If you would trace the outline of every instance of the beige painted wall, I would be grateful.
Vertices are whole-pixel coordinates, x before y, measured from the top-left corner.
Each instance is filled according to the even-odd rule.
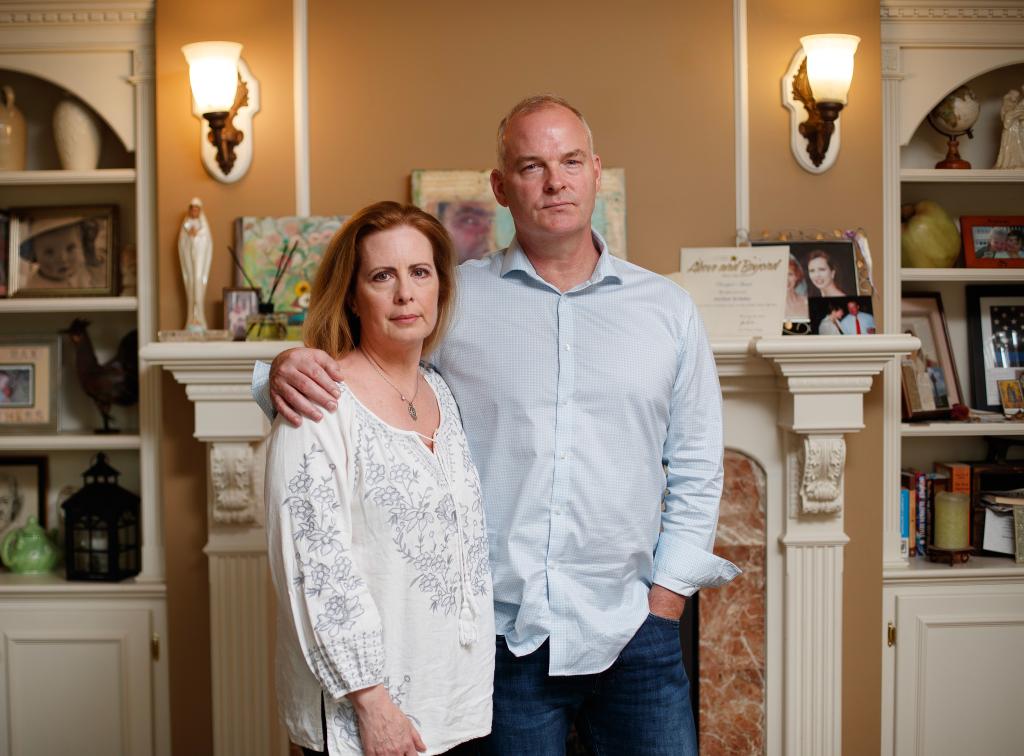
[[[177,230],[192,195],[203,199],[215,244],[209,283],[206,313],[210,327],[220,327],[222,320],[221,288],[233,284],[232,265],[225,246],[232,240],[232,219],[243,214],[285,215],[294,212],[294,137],[292,101],[292,4],[270,0],[248,0],[241,6],[191,0],[158,3],[155,27],[156,62],[158,275],[160,292],[159,322],[162,329],[183,327],[186,306],[176,250]],[[209,646],[209,595],[207,561],[202,549],[206,542],[206,461],[203,447],[193,437],[193,409],[182,388],[167,374],[163,382],[162,492],[164,509],[168,591],[172,743],[176,756],[199,756],[213,752]],[[192,116],[187,67],[179,48],[186,43],[223,38],[244,44],[242,55],[261,84],[261,110],[254,122],[255,159],[248,175],[234,185],[221,184],[208,177],[199,159],[199,122]]]
[[[444,3],[396,2],[359,4],[309,0],[312,213],[347,213],[380,198],[408,199],[408,175],[412,168],[489,168],[493,161],[493,134],[500,116],[518,98],[539,91],[555,91],[569,98],[588,115],[605,165],[626,168],[630,259],[661,273],[677,269],[679,246],[730,244],[735,231],[731,4],[657,0],[641,4],[523,1],[513,5],[450,0]],[[209,291],[217,292],[232,279],[225,249],[233,217],[243,214],[286,214],[294,211],[290,3],[261,0],[246,3],[243,17],[216,4],[181,0],[157,5],[158,237],[160,245],[161,328],[181,327],[184,305],[174,249],[177,226],[190,196],[199,195],[206,202],[217,248]],[[863,226],[874,240],[882,237],[878,4],[864,0],[757,0],[749,3],[752,228]],[[175,754],[203,754],[211,751],[206,564],[201,552],[206,536],[203,450],[191,437],[192,416],[182,388],[167,379],[164,388],[164,474],[172,667],[172,725]],[[866,475],[852,475],[847,487],[849,547],[845,574],[844,747],[847,753],[875,753],[879,742],[881,489]],[[220,38],[241,41],[250,67],[262,85],[262,109],[255,122],[256,155],[250,175],[232,187],[208,179],[197,158],[198,123],[190,115],[185,64],[178,48],[186,42]],[[779,102],[779,79],[803,33],[846,31],[863,36],[850,108],[843,116],[843,151],[836,168],[822,177],[803,173],[788,149],[788,115]],[[881,464],[880,392],[868,396],[867,431],[849,444],[851,470],[876,469]],[[219,301],[208,307],[212,324],[220,323]]]
[[[864,227],[872,244],[877,286],[882,265],[882,197],[880,31],[878,0],[758,0],[748,3],[751,140],[751,224],[753,230],[815,227],[824,229]],[[882,436],[882,391],[878,382],[865,400],[865,430],[849,439],[845,495],[846,531],[851,541],[845,552],[843,648],[843,752],[850,754],[875,754],[880,747],[881,630]],[[855,58],[855,73],[847,107],[842,114],[842,148],[836,165],[824,175],[812,175],[799,167],[789,149],[789,114],[781,105],[780,79],[803,35],[826,32],[854,33],[863,38]]]

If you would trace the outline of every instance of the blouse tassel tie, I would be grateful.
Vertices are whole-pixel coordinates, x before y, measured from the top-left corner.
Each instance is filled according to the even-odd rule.
[[[462,646],[470,646],[477,641],[476,616],[476,608],[467,572],[467,565],[466,544],[463,532],[462,521],[457,503],[451,493],[451,487],[446,469],[439,454],[437,460],[453,506],[453,512],[456,525],[459,544],[458,551],[461,577],[460,584],[461,599],[459,613],[459,641]]]

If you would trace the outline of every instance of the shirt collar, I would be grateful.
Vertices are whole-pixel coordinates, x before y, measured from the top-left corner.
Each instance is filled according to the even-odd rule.
[[[622,279],[616,267],[616,259],[611,253],[605,240],[596,230],[591,229],[592,238],[596,247],[599,251],[599,259],[589,280],[572,289],[576,290],[602,282],[621,283]],[[539,275],[518,241],[518,237],[514,237],[504,253],[500,274],[502,278],[514,271],[520,271],[540,282],[547,284]]]

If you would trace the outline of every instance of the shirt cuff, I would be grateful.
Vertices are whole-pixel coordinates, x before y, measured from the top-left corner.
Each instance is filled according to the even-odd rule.
[[[701,588],[716,587],[726,584],[740,574],[741,570],[730,562],[662,531],[655,554],[653,582],[681,595],[689,597]]]
[[[273,421],[276,416],[276,412],[270,399],[269,390],[270,364],[262,361],[256,361],[253,370],[251,384],[251,393],[253,398],[269,420]]]

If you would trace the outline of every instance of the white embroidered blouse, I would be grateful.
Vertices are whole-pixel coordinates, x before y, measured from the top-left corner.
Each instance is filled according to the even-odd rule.
[[[270,566],[277,597],[277,698],[292,742],[322,751],[321,697],[323,693],[330,754],[362,754],[356,718],[346,693],[381,683],[418,730],[432,755],[490,732],[494,658],[492,589],[480,485],[453,396],[436,371],[422,370],[442,412],[432,453],[415,433],[390,426],[372,413],[342,383],[338,409],[317,423],[306,421],[297,429],[277,418],[268,443],[265,491]]]

